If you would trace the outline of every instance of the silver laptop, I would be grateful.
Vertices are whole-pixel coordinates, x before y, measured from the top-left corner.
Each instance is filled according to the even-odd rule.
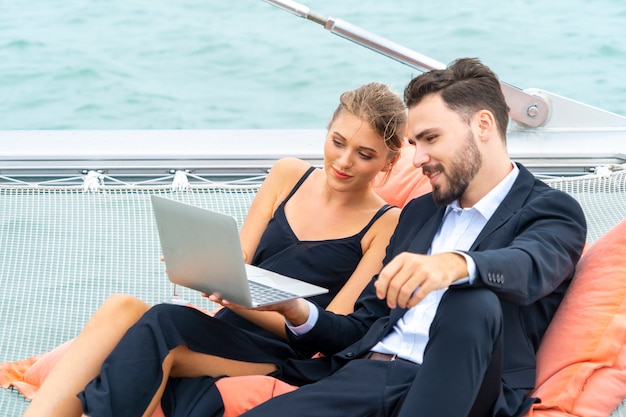
[[[171,282],[209,294],[216,293],[225,299],[246,307],[258,307],[301,297],[308,297],[328,292],[327,289],[244,263],[237,224],[233,217],[163,197],[152,195],[150,196],[168,276]]]

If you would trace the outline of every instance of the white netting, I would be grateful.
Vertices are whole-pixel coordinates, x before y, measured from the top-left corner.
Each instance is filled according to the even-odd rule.
[[[585,212],[588,229],[588,235],[587,240],[592,243],[613,226],[626,217],[626,169],[614,172],[606,172],[599,174],[580,177],[569,177],[547,180],[546,182],[553,187],[563,190],[577,199]]]
[[[180,174],[175,186],[103,186],[100,178],[93,175],[87,186],[0,186],[0,283],[2,290],[0,309],[0,362],[21,359],[47,351],[76,335],[90,316],[111,293],[125,293],[134,295],[154,304],[171,296],[172,287],[164,273],[164,265],[159,261],[160,247],[148,195],[155,193],[232,215],[242,222],[259,185],[223,185],[217,184],[189,185]],[[589,241],[593,242],[612,226],[626,217],[626,171],[603,175],[549,180],[550,185],[568,192],[580,201],[585,211],[589,225]],[[0,409],[5,417],[19,417],[28,404],[17,392],[0,391]],[[181,296],[201,306],[210,307],[208,302],[194,291],[178,288]]]
[[[21,359],[44,352],[75,336],[90,316],[111,293],[126,293],[134,295],[150,303],[157,303],[171,296],[173,287],[167,279],[160,257],[160,247],[148,195],[155,193],[234,216],[240,225],[259,186],[210,185],[189,187],[181,192],[165,186],[139,189],[114,187],[85,191],[79,186],[69,188],[53,187],[0,187],[0,286],[2,292],[0,306],[0,362]],[[0,409],[5,417],[20,417],[27,404],[17,393],[2,391],[0,395]],[[196,292],[178,287],[178,294],[200,306],[210,308],[210,303]]]

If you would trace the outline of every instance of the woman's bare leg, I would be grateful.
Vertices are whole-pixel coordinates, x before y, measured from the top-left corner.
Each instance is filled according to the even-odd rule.
[[[276,370],[276,365],[269,363],[257,363],[247,362],[223,358],[212,355],[200,353],[189,350],[187,346],[182,345],[171,350],[164,360],[162,365],[163,369],[163,380],[160,386],[147,409],[144,413],[142,417],[150,417],[160,402],[168,380],[171,377],[190,377],[211,376],[215,377],[222,376],[266,375]]]
[[[151,307],[146,303],[134,297],[122,294],[110,296],[94,314],[57,364],[50,372],[37,394],[22,417],[69,417],[82,415],[82,406],[76,394],[83,390],[86,384],[99,374],[103,362],[126,332]]]
[[[276,365],[269,363],[255,363],[229,359],[213,355],[191,351],[187,346],[178,346],[169,353],[168,358],[172,358],[168,369],[170,377],[191,377],[210,376],[214,377],[225,376],[266,375],[277,369]]]

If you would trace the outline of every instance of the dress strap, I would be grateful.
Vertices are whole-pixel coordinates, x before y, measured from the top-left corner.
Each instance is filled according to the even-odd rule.
[[[361,238],[362,238],[376,221],[385,213],[390,209],[394,207],[393,205],[385,204],[378,210],[369,222],[357,235]]]
[[[285,205],[287,201],[291,198],[304,182],[316,168],[314,166],[310,166],[307,170],[302,176],[292,189],[285,199],[281,202],[280,206],[281,206]]]

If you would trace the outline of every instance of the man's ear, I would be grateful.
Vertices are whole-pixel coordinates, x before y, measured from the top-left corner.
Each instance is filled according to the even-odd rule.
[[[495,117],[491,111],[484,109],[476,113],[477,126],[479,131],[479,135],[480,140],[485,140],[491,137],[492,134],[496,127]]]

